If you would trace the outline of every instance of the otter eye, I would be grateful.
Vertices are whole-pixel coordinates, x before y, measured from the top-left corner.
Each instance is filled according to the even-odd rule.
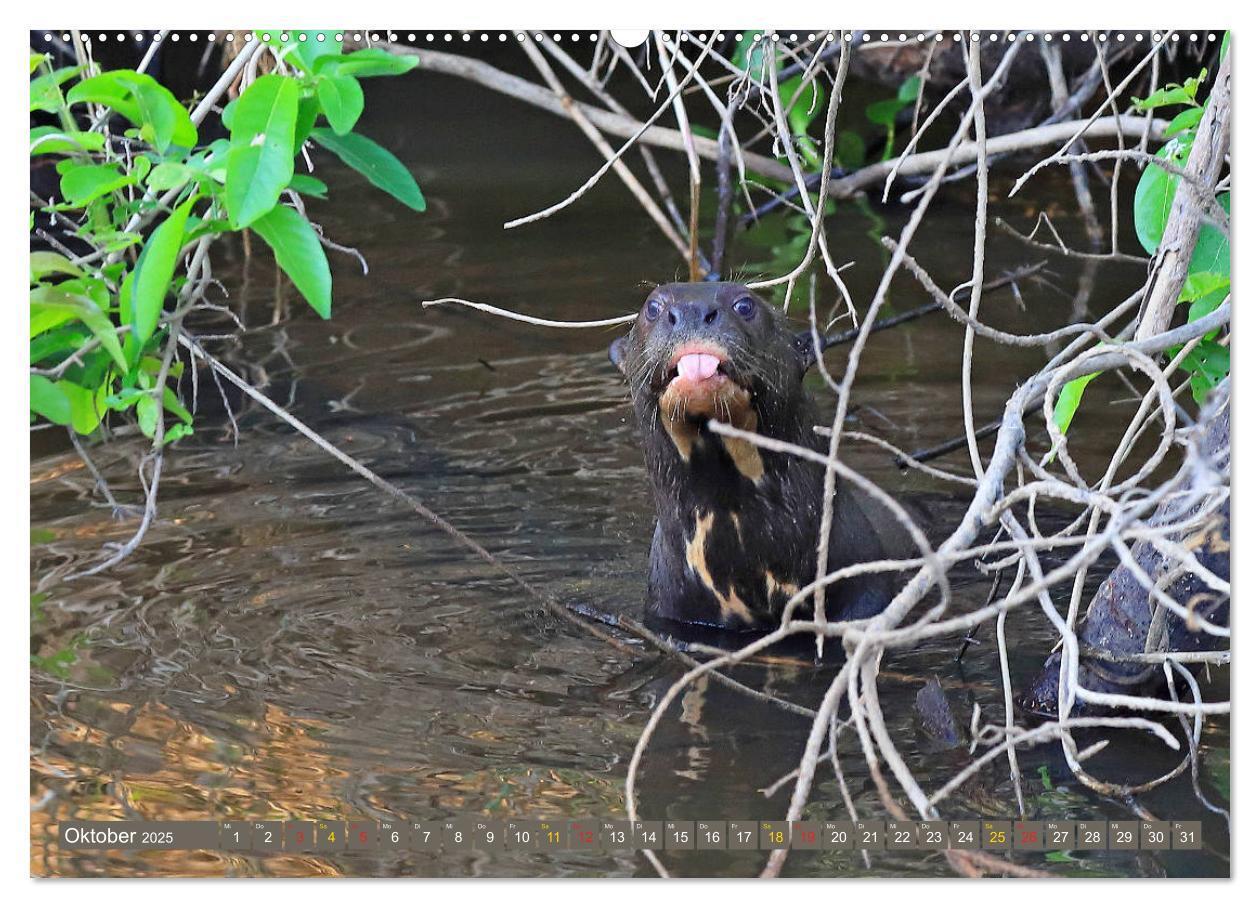
[[[649,299],[645,305],[643,312],[648,321],[655,321],[661,313],[662,309],[661,303],[655,299]]]
[[[734,303],[732,307],[735,313],[746,320],[750,320],[756,315],[756,304],[750,297],[742,297]]]

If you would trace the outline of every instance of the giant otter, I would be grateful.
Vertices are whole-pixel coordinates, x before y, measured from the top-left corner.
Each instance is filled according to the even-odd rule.
[[[801,446],[824,451],[823,439],[814,431],[815,409],[801,381],[814,360],[810,333],[793,334],[784,316],[740,283],[670,283],[651,291],[629,333],[613,342],[608,355],[628,381],[658,517],[651,548],[648,590],[649,612],[656,617],[738,631],[763,629],[777,621],[788,598],[816,577],[824,470],[820,464],[712,433],[706,426],[711,418]],[[829,548],[829,569],[904,554],[904,535],[889,527],[870,499],[838,480]],[[896,590],[889,574],[867,574],[831,584],[825,598],[830,620],[865,618],[883,611]]]

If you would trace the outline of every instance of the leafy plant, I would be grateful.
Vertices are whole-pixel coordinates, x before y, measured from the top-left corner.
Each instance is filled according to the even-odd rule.
[[[902,110],[914,104],[919,94],[922,79],[914,74],[903,81],[894,97],[872,103],[866,107],[865,114],[870,122],[885,129],[886,141],[881,160],[886,161],[891,158],[895,147],[896,119]]]
[[[361,79],[406,73],[418,59],[371,48],[346,52],[330,33],[273,30],[257,35],[277,60],[274,72],[254,78],[220,114],[228,137],[204,141],[212,97],[192,112],[165,87],[146,73],[78,66],[54,68],[48,55],[30,53],[30,112],[40,123],[29,130],[32,165],[54,158],[60,199],[41,207],[67,235],[48,239],[55,251],[33,251],[30,258],[30,406],[32,423],[42,419],[86,436],[98,429],[111,412],[133,420],[158,447],[192,433],[193,416],[177,395],[182,366],[173,356],[180,321],[196,299],[200,264],[213,239],[250,228],[270,247],[279,266],[321,319],[331,315],[333,281],[321,237],[306,215],[300,197],[324,198],[328,188],[312,175],[295,173],[294,160],[309,141],[328,149],[376,186],[416,212],[425,211],[425,199],[411,174],[388,150],[354,130],[365,108]]]
[[[1229,237],[1214,225],[1203,223],[1177,303],[1188,303],[1187,320],[1193,321],[1211,313],[1228,297],[1231,287],[1231,254]],[[1171,120],[1165,132],[1166,143],[1155,156],[1178,169],[1184,168],[1205,110],[1198,97],[1208,72],[1204,68],[1198,75],[1156,90],[1146,98],[1132,98],[1135,108],[1144,111],[1170,106],[1183,108]],[[1149,255],[1155,255],[1162,240],[1181,176],[1153,162],[1147,164],[1137,184],[1133,205],[1134,224],[1138,240]],[[1214,331],[1202,339],[1179,366],[1189,374],[1192,396],[1200,405],[1212,389],[1230,373],[1230,348],[1216,341]],[[1079,407],[1086,388],[1097,374],[1078,377],[1064,385],[1057,398],[1054,414],[1055,424],[1066,433]],[[1230,210],[1230,192],[1218,193],[1216,200],[1228,217]],[[1165,352],[1174,356],[1182,350],[1177,346]]]

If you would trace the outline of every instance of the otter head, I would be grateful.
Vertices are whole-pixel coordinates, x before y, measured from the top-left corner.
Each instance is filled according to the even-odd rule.
[[[770,306],[742,284],[730,282],[672,283],[657,287],[648,296],[629,333],[613,342],[609,356],[627,378],[643,432],[657,424],[666,432],[684,461],[689,460],[698,440],[707,434],[706,423],[711,418],[743,429],[795,441],[809,413],[801,381],[813,358],[808,335],[793,335],[780,311]],[[753,480],[760,478],[761,460],[751,445],[722,441],[739,471]]]

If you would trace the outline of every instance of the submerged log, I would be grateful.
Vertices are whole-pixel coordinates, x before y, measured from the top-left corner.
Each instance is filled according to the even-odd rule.
[[[1114,569],[1097,591],[1077,632],[1080,649],[1079,685],[1089,690],[1108,693],[1167,698],[1169,693],[1160,653],[1192,653],[1220,651],[1228,647],[1230,638],[1205,632],[1202,621],[1221,627],[1229,625],[1230,595],[1213,589],[1205,580],[1143,540],[1131,549],[1138,567],[1189,613],[1189,622],[1161,607],[1143,581],[1124,564]],[[1230,576],[1230,502],[1229,497],[1179,538],[1169,539],[1191,554],[1205,570],[1228,583]],[[1201,451],[1216,470],[1228,477],[1230,469],[1230,410],[1227,384],[1208,403]],[[1039,675],[1016,699],[1021,708],[1034,714],[1057,716],[1061,653],[1050,656]],[[1174,494],[1157,509],[1150,525],[1154,527],[1187,520],[1205,505],[1201,502],[1188,512],[1181,496]],[[1096,715],[1107,710],[1077,701],[1073,715]],[[1185,666],[1193,673],[1202,668],[1202,662]],[[1180,489],[1189,488],[1190,479]]]

